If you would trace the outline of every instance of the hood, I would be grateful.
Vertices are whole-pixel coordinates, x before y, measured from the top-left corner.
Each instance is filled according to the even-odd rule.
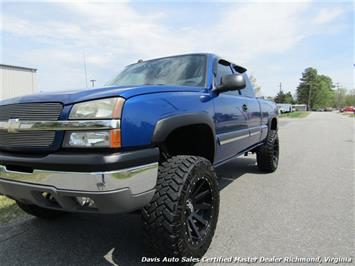
[[[138,95],[154,93],[167,92],[182,91],[187,92],[189,91],[196,92],[197,88],[203,90],[203,88],[190,87],[184,86],[154,85],[145,85],[143,86],[137,86],[123,87],[121,86],[96,88],[77,90],[42,93],[38,93],[30,95],[13,98],[0,101],[0,105],[16,104],[21,103],[29,103],[52,102],[59,102],[64,105],[68,105],[80,102],[97,99],[104,98],[112,97],[116,97],[120,96],[127,99]]]

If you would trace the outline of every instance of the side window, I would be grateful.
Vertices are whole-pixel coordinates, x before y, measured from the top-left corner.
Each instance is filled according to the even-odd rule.
[[[255,97],[253,85],[251,83],[247,75],[245,74],[243,74],[246,81],[246,88],[245,88],[241,90],[240,91],[242,96],[254,98]]]
[[[229,64],[227,65],[223,64],[219,62],[217,66],[217,73],[215,83],[217,86],[221,84],[221,80],[222,76],[227,75],[233,74],[232,70]]]

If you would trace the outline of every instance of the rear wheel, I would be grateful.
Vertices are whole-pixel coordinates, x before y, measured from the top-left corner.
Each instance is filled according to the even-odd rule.
[[[218,219],[219,207],[219,192],[216,175],[210,162],[205,158],[193,156],[175,156],[162,163],[159,169],[159,175],[155,194],[150,204],[143,209],[142,216],[144,227],[145,236],[150,246],[152,246],[156,253],[161,256],[178,257],[190,257],[199,258],[203,256],[209,247],[213,237]]]
[[[42,219],[48,219],[46,220],[54,219],[65,214],[65,212],[49,209],[43,208],[36,205],[27,204],[20,202],[17,201],[17,205],[25,212],[30,215],[35,216]]]
[[[277,169],[278,165],[279,157],[279,143],[278,134],[276,130],[270,130],[266,140],[264,144],[257,150],[257,164],[259,169],[264,172],[269,172],[267,173],[273,172]]]

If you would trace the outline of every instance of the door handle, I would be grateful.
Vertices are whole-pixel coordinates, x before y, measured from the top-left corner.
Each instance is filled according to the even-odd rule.
[[[247,105],[245,104],[244,103],[242,107],[243,111],[245,111],[245,113],[248,109]]]

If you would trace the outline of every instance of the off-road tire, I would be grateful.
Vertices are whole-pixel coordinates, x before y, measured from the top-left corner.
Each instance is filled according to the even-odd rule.
[[[269,173],[273,172],[277,169],[278,165],[279,157],[279,143],[278,134],[276,130],[270,130],[264,144],[260,147],[259,148],[256,153],[257,157],[257,163],[258,167],[261,171]]]
[[[213,237],[218,219],[219,207],[219,191],[216,174],[210,162],[205,158],[194,156],[175,156],[161,163],[159,167],[159,171],[155,195],[148,206],[143,209],[142,213],[143,227],[146,241],[148,246],[152,248],[155,254],[161,257],[176,257],[174,258],[188,257],[201,258],[205,253],[209,247]],[[195,212],[198,216],[203,214],[210,221],[199,224],[199,221],[190,217],[195,217]],[[198,228],[205,226],[204,234],[197,234],[190,220],[191,219]],[[209,196],[200,197],[204,193]],[[207,211],[207,205],[211,207]],[[202,203],[202,200],[207,201]]]
[[[17,201],[17,205],[20,206],[18,207],[28,214],[35,216],[41,219],[50,220],[54,219],[61,216],[65,214],[65,212],[61,211],[54,210],[50,209],[43,208],[35,205],[27,204]]]

